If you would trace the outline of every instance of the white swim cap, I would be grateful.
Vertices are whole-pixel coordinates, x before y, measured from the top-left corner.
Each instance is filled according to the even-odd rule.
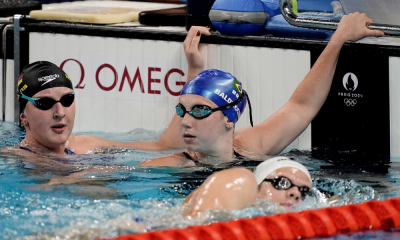
[[[307,169],[301,164],[292,160],[291,160],[287,157],[275,157],[265,161],[258,165],[254,172],[253,173],[257,181],[258,186],[265,178],[276,170],[280,168],[288,167],[292,167],[298,169],[306,174],[310,180],[311,182],[311,177]]]

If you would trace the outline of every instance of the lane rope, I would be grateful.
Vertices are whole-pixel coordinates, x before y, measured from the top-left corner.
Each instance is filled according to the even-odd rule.
[[[207,225],[191,226],[184,229],[173,229],[121,236],[114,239],[121,240],[257,240],[314,238],[319,237],[330,237],[339,234],[351,233],[368,230],[386,230],[400,228],[400,198],[394,198],[381,201],[370,201],[359,204],[354,204],[337,207],[331,207],[314,210],[307,210],[299,212],[292,212],[273,215],[261,216],[249,219],[243,219],[233,220],[229,222],[218,222]]]

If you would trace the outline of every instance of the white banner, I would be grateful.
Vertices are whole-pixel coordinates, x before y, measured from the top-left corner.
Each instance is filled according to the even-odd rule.
[[[187,66],[182,44],[177,42],[71,35],[43,33],[30,33],[30,62],[41,60],[50,61],[63,68],[72,80],[75,88],[77,109],[74,132],[100,131],[105,132],[126,132],[136,128],[143,128],[149,130],[159,130],[166,127],[175,112],[174,107],[178,101],[178,96],[183,84],[186,80]],[[310,69],[310,53],[306,51],[268,48],[207,44],[202,50],[206,64],[206,68],[214,68],[229,72],[243,83],[243,87],[249,94],[253,109],[253,119],[255,123],[260,123],[283,105],[290,97],[294,90]],[[290,146],[302,149],[311,149],[310,127]],[[237,124],[237,129],[249,125],[248,107]]]

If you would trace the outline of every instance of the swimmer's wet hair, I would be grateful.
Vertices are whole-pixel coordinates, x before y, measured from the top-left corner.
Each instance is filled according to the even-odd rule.
[[[28,65],[23,69],[18,81],[17,91],[18,97],[20,104],[20,113],[26,108],[27,100],[20,97],[22,92],[25,96],[31,97],[37,93],[45,89],[56,87],[65,87],[73,89],[72,83],[68,76],[64,71],[54,64],[50,62],[44,61],[38,61],[32,63]]]

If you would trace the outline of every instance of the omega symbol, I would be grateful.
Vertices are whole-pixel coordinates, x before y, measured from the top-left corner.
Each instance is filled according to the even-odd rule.
[[[343,78],[343,84],[344,88],[348,91],[355,91],[357,89],[358,85],[358,80],[355,74],[350,72],[346,74],[345,74]]]

